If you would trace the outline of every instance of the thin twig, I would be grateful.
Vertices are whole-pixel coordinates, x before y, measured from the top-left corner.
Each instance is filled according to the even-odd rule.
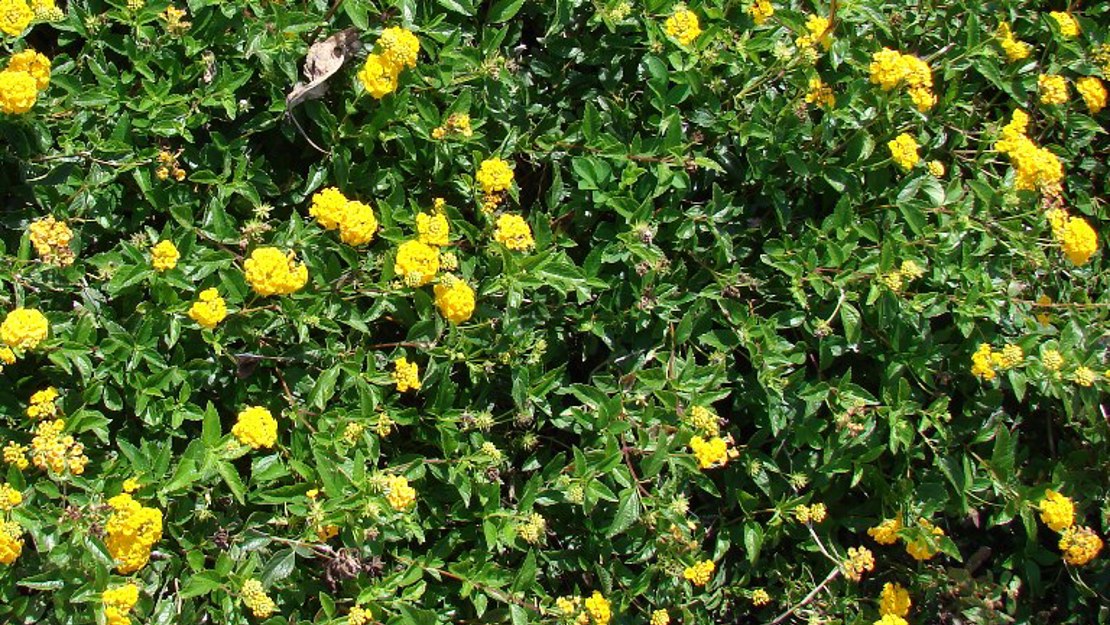
[[[776,625],[782,622],[814,599],[819,592],[840,574],[840,567],[833,568],[823,581],[818,585],[798,603],[789,608],[774,619],[767,625]]]

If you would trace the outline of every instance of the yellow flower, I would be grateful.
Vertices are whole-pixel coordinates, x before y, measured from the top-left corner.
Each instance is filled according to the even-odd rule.
[[[79,475],[83,473],[88,461],[83,445],[75,440],[73,436],[64,434],[65,422],[60,419],[44,421],[38,424],[31,442],[31,449],[32,461],[36,467],[56,474],[60,474],[68,471],[74,475]]]
[[[160,510],[143,506],[128,494],[124,493],[109,499],[108,504],[113,510],[105,526],[107,550],[117,562],[117,571],[121,574],[129,574],[142,568],[149,560],[151,548],[162,538],[163,518]]]
[[[450,228],[447,218],[443,213],[429,214],[422,212],[416,216],[416,227],[419,241],[427,245],[439,247],[448,245]]]
[[[1058,350],[1052,349],[1046,349],[1042,355],[1042,365],[1046,370],[1054,372],[1059,370],[1064,363],[1064,359],[1062,355]]]
[[[307,267],[303,263],[297,264],[293,252],[285,253],[274,247],[259,247],[254,250],[244,264],[245,276],[247,282],[257,294],[264,296],[292,294],[304,287],[308,279]]]
[[[521,539],[530,544],[536,545],[542,543],[546,534],[546,521],[543,516],[537,513],[533,513],[528,516],[526,520],[518,524],[517,528],[517,532]]]
[[[710,437],[715,437],[719,435],[719,417],[712,411],[700,405],[694,405],[686,413],[684,418],[691,426]]]
[[[410,486],[408,480],[404,476],[396,475],[388,478],[386,486],[386,499],[393,508],[398,511],[404,511],[410,507],[415,503],[416,495],[415,489]]]
[[[1040,74],[1038,79],[1039,103],[1050,105],[1061,105],[1067,102],[1069,93],[1067,83],[1063,76],[1047,74]]]
[[[900,85],[905,78],[907,71],[900,52],[888,48],[884,48],[873,54],[869,69],[871,83],[879,85],[883,91],[890,91]]]
[[[924,539],[910,540],[906,544],[906,550],[908,554],[916,560],[922,561],[931,559],[938,552]],[[943,530],[924,519],[919,519],[918,524],[924,531],[938,537],[945,535]]]
[[[806,103],[813,104],[825,108],[834,108],[836,103],[836,98],[830,87],[824,83],[818,75],[810,78],[808,84],[808,91],[805,97]]]
[[[246,581],[241,588],[240,593],[240,597],[245,606],[250,610],[255,617],[263,619],[270,617],[276,611],[276,604],[267,594],[261,582],[256,579],[252,578]]]
[[[8,313],[0,327],[0,340],[11,348],[23,350],[33,349],[46,339],[49,331],[49,322],[41,312],[32,308],[18,308]]]
[[[756,25],[763,25],[774,13],[774,8],[769,0],[754,0],[748,9]]]
[[[226,303],[215,288],[208,288],[200,293],[197,301],[193,303],[188,312],[189,317],[202,327],[211,330],[227,317],[228,312],[226,307]]]
[[[1074,525],[1074,505],[1071,499],[1053,490],[1047,489],[1039,507],[1041,519],[1048,527],[1057,532],[1061,532]]]
[[[152,265],[155,270],[161,272],[175,268],[180,257],[180,253],[172,241],[163,240],[153,247],[152,252]]]
[[[139,587],[131,582],[125,585],[103,591],[101,596],[104,607],[107,625],[130,625],[129,614],[139,597]]]
[[[394,272],[405,280],[406,284],[413,286],[422,286],[430,282],[435,276],[439,270],[439,252],[436,248],[416,240],[409,240],[401,244],[398,248],[394,268]]]
[[[899,537],[898,532],[904,527],[900,517],[885,520],[878,525],[869,529],[867,533],[878,543],[882,545],[890,545],[896,543]]]
[[[891,614],[885,614],[877,621],[875,621],[873,625],[908,625],[908,622],[903,617]]]
[[[860,581],[863,574],[874,570],[875,562],[872,554],[870,550],[864,547],[853,547],[848,549],[848,557],[842,562],[842,566],[845,576],[854,581]]]
[[[652,612],[649,623],[652,625],[669,625],[671,619],[669,614],[666,609],[657,609]]]
[[[473,313],[476,303],[474,290],[464,281],[447,275],[441,282],[434,286],[435,302],[442,315],[452,323],[457,324],[462,323],[470,319]]]
[[[27,29],[34,17],[34,13],[25,0],[0,0],[0,31],[11,37],[18,37]],[[4,91],[0,86],[0,92]]]
[[[37,91],[42,91],[49,85],[51,73],[51,61],[46,56],[30,48],[11,56],[7,69],[11,71],[24,72],[35,78]]]
[[[829,19],[818,15],[808,15],[806,22],[806,28],[809,34],[809,40],[820,45],[827,51],[830,49],[832,42],[830,23]]]
[[[908,134],[903,133],[887,143],[891,152],[893,161],[902,169],[907,171],[911,169],[919,162],[918,145],[914,138]]]
[[[339,224],[343,221],[349,200],[336,187],[327,187],[313,194],[309,214],[324,228],[328,230],[334,230],[339,228]]]
[[[410,31],[400,27],[391,27],[384,29],[377,42],[378,47],[381,51],[381,55],[384,61],[391,65],[399,71],[405,67],[415,68],[417,63],[417,57],[419,53],[419,39]]]
[[[31,110],[37,99],[38,94],[37,85],[34,77],[27,73],[19,71],[6,70],[0,73],[0,113],[11,114],[22,114]]]
[[[990,345],[983,342],[972,356],[972,362],[971,373],[976,376],[986,381],[991,381],[996,377],[995,364],[995,355]]]
[[[354,246],[364,245],[372,240],[378,228],[378,223],[371,207],[364,203],[352,200],[347,203],[345,212],[339,226],[340,238],[342,242]]]
[[[348,613],[348,625],[370,625],[373,621],[373,617],[370,611],[359,606],[353,606]]]
[[[1097,556],[1103,545],[1101,538],[1090,527],[1072,526],[1063,532],[1058,544],[1059,549],[1063,552],[1064,559],[1068,564],[1080,566],[1089,562]]]
[[[277,440],[277,423],[269,410],[259,406],[250,406],[239,412],[236,423],[231,430],[232,434],[242,443],[255,449],[264,448],[272,448]]]
[[[51,386],[36,392],[29,398],[29,405],[25,412],[30,419],[38,420],[56,417],[58,411],[56,401],[59,396],[57,389]]]
[[[358,72],[357,77],[369,94],[376,99],[380,99],[396,90],[398,83],[398,73],[400,68],[386,60],[382,55],[372,53],[368,55],[362,69]]]
[[[906,617],[912,604],[908,591],[899,584],[885,583],[880,595],[880,615],[894,615],[900,617]]]
[[[1029,121],[1028,115],[1019,109],[1014,111],[1011,121],[1002,128],[1000,139],[995,145],[995,149],[1009,156],[1016,173],[1015,187],[1020,190],[1056,189],[1064,175],[1063,168],[1058,158],[1049,150],[1036,146],[1025,134]]]
[[[1086,76],[1076,80],[1076,89],[1083,99],[1088,109],[1092,115],[1097,114],[1101,109],[1105,107],[1107,102],[1107,91],[1101,80],[1096,77]]]
[[[1031,54],[1032,50],[1031,46],[1017,39],[1013,36],[1012,29],[1008,23],[1001,23],[998,28],[996,35],[999,40],[999,43],[1007,57],[1008,61],[1013,62],[1025,59]]]
[[[0,511],[9,511],[22,503],[23,499],[21,492],[10,485],[10,483],[5,482],[0,487]]]
[[[485,194],[491,194],[506,191],[511,187],[514,176],[513,171],[505,160],[497,157],[493,157],[482,162],[475,178]]]
[[[419,368],[416,362],[411,363],[403,356],[394,361],[394,370],[391,375],[398,392],[405,392],[409,390],[418,390],[421,386],[421,382],[419,374]]]
[[[758,607],[764,606],[770,603],[772,599],[770,594],[764,589],[760,588],[753,591],[751,597],[752,604]]]
[[[665,28],[667,35],[675,39],[682,45],[688,46],[702,33],[699,23],[697,15],[688,9],[680,8],[665,21]]]
[[[931,175],[937,178],[942,178],[945,174],[946,171],[944,163],[938,160],[932,160],[927,163],[927,169]]]
[[[611,618],[611,608],[610,603],[599,591],[594,591],[592,595],[584,601],[585,607],[595,625],[607,625]]]
[[[128,478],[123,482],[122,487],[123,492],[128,493],[133,493],[141,488],[141,485],[138,479],[131,477],[133,478]]]
[[[1072,264],[1079,266],[1085,265],[1098,249],[1097,235],[1085,219],[1078,217],[1069,217],[1059,237],[1064,253]]]
[[[525,251],[533,248],[535,244],[529,224],[519,215],[503,214],[497,220],[494,239],[509,249],[516,251]]]
[[[1079,25],[1076,19],[1070,13],[1055,11],[1049,13],[1050,18],[1054,20],[1062,36],[1066,38],[1076,38],[1079,34]]]
[[[704,560],[690,567],[686,567],[683,573],[684,578],[689,581],[695,586],[705,586],[710,580],[715,569],[715,565],[713,561],[709,560]]]
[[[822,523],[827,517],[827,506],[823,503],[817,503],[811,505],[809,509],[809,516],[812,523]]]
[[[1096,378],[1095,372],[1086,366],[1078,366],[1073,374],[1073,378],[1076,384],[1083,387],[1088,387],[1092,386]]]
[[[29,238],[37,253],[46,263],[61,267],[70,266],[74,260],[74,254],[70,246],[73,235],[72,231],[64,221],[59,221],[51,216],[36,220],[28,228]]]
[[[708,441],[699,436],[693,436],[689,444],[702,469],[711,468],[717,466],[724,466],[727,462],[729,458],[728,447],[726,441],[719,437],[711,437]]]
[[[26,456],[28,450],[26,446],[21,445],[13,441],[9,441],[3,448],[3,458],[4,462],[15,467],[19,470],[22,471],[28,468],[30,463]]]
[[[11,565],[21,554],[23,545],[22,532],[22,527],[16,522],[0,520],[0,564]]]

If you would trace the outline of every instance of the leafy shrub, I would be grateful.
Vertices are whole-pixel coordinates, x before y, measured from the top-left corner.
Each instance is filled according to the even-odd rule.
[[[0,72],[2,320],[4,485],[0,490],[0,620],[7,623],[470,623],[927,623],[1106,623],[1110,572],[1099,552],[1109,524],[1107,298],[1099,229],[1108,217],[1104,79],[1110,75],[1110,5],[1092,2],[1066,14],[1061,3],[746,2],[450,0],[144,3],[0,0],[5,72]]]

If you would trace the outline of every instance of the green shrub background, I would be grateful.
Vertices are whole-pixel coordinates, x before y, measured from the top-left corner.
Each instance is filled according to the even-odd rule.
[[[914,597],[910,623],[1110,623],[1106,553],[1083,567],[1067,566],[1036,508],[1048,487],[1073,497],[1079,524],[1110,532],[1106,285],[1102,252],[1081,268],[1068,262],[1051,234],[1042,194],[1013,190],[1013,168],[993,145],[1015,108],[1031,113],[1030,135],[1065,164],[1063,203],[1100,232],[1107,219],[1107,110],[1092,115],[1074,90],[1062,107],[1038,104],[1037,74],[1103,75],[1094,53],[1108,36],[1110,5],[1091,1],[1076,11],[1082,33],[1069,40],[1046,14],[1062,2],[839,2],[829,50],[810,61],[794,46],[809,14],[830,15],[827,4],[775,3],[775,16],[757,27],[742,1],[690,1],[704,32],[688,47],[665,35],[670,0],[427,0],[319,2],[191,1],[182,34],[167,32],[162,1],[139,6],[90,0],[62,5],[66,17],[0,43],[4,55],[31,46],[53,59],[51,82],[29,114],[0,116],[0,307],[38,307],[52,322],[49,341],[0,373],[0,436],[27,444],[34,424],[23,415],[31,393],[55,385],[68,428],[92,460],[81,477],[3,467],[25,501],[6,515],[26,528],[23,555],[0,571],[0,622],[103,623],[101,592],[122,583],[100,538],[108,500],[133,476],[142,484],[135,499],[164,511],[165,529],[150,564],[130,577],[142,590],[131,616],[141,623],[255,623],[238,598],[244,580],[257,577],[278,604],[270,623],[342,623],[356,603],[388,625],[559,622],[555,597],[602,592],[612,603],[615,624],[645,623],[658,608],[680,623],[769,623],[820,585],[849,547],[869,547],[877,565],[860,583],[834,578],[785,622],[872,623],[883,583],[900,582]],[[354,78],[365,50],[330,79],[328,94],[292,109],[315,151],[287,115],[285,104],[313,40],[353,26],[368,49],[393,24],[411,28],[420,39],[419,65],[402,73],[397,92],[375,101]],[[446,199],[459,271],[478,293],[474,317],[455,327],[437,312],[430,287],[408,288],[394,275],[393,254],[437,196]],[[492,155],[512,163],[516,182],[502,209],[525,216],[535,233],[535,250],[515,253],[496,243],[473,174]],[[347,247],[307,215],[312,193],[332,185],[373,207],[382,228],[368,247]],[[868,80],[871,55],[885,46],[919,56],[931,66],[939,104],[922,115],[901,91],[884,92]],[[289,297],[257,298],[243,279],[243,257],[260,244],[294,250],[310,269],[307,288]],[[946,532],[935,559],[917,563],[901,546],[877,546],[865,530],[898,515],[930,520]],[[683,417],[695,405],[713,409],[739,453],[723,467],[701,470],[687,444],[696,432]],[[37,260],[26,227],[47,214],[71,224],[76,263],[60,269]],[[229,433],[237,413],[249,404],[268,407],[279,420],[277,448],[239,449]],[[981,344],[1022,346],[1025,362],[988,382],[971,374],[971,356]],[[233,313],[213,331],[201,330],[186,314],[198,291],[217,286]],[[384,474],[405,474],[418,493],[415,510],[395,512],[380,493]],[[887,142],[904,131],[920,143],[922,163],[907,172],[892,164]],[[1009,64],[993,34],[1001,21],[1034,48],[1030,59]],[[401,395],[389,375],[401,355],[420,365],[422,389]],[[149,248],[162,238],[175,242],[183,257],[169,273],[151,269]],[[452,112],[470,114],[474,136],[431,137]],[[809,80],[818,74],[837,96],[831,109],[805,103]],[[717,563],[712,581],[702,589],[683,579],[684,568],[707,558]],[[925,273],[893,290],[885,278],[909,259]],[[157,177],[161,150],[175,154],[186,180]],[[794,508],[818,502],[829,508],[823,523],[799,523]],[[548,529],[538,545],[518,535],[533,512]],[[1041,362],[1050,348],[1065,356],[1059,373]],[[1089,388],[1073,379],[1081,365],[1097,373]],[[315,530],[331,523],[339,535],[321,542]],[[771,605],[752,605],[756,588],[771,593]],[[395,423],[387,436],[375,431],[384,414]],[[353,441],[343,436],[351,422],[366,427]],[[928,159],[945,164],[940,178],[925,170]]]

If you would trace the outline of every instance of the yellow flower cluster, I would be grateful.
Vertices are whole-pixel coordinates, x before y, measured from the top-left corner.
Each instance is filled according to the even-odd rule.
[[[0,487],[0,511],[9,511],[22,503],[23,499],[21,492],[13,487],[9,483],[5,482]]]
[[[186,176],[186,171],[178,165],[177,156],[169,151],[162,149],[157,156],[159,166],[156,170],[155,175],[160,180],[166,180],[172,175],[175,180],[179,182],[183,181]]]
[[[1063,532],[1058,544],[1064,559],[1069,565],[1082,566],[1094,559],[1102,549],[1103,541],[1090,527],[1072,526]]]
[[[492,212],[501,204],[504,198],[504,193],[510,189],[514,178],[514,173],[506,161],[498,157],[493,157],[483,161],[480,165],[475,177],[483,192],[483,211]]]
[[[403,278],[407,285],[417,287],[425,285],[432,281],[440,269],[439,249],[414,239],[403,242],[398,248],[394,268],[394,273]]]
[[[808,15],[806,22],[806,33],[795,40],[795,45],[807,58],[816,59],[818,44],[827,52],[832,45],[831,26],[830,19],[817,15]]]
[[[908,622],[902,617],[891,614],[884,614],[878,621],[874,621],[873,625],[908,625]]]
[[[690,45],[702,32],[697,15],[693,12],[686,8],[682,7],[677,9],[671,16],[667,18],[664,25],[667,35],[673,38],[683,45],[686,46]]]
[[[751,596],[751,600],[754,606],[761,607],[769,604],[772,599],[770,594],[764,589],[760,588],[753,591]]]
[[[1055,239],[1060,245],[1065,255],[1073,265],[1080,266],[1086,264],[1098,249],[1097,234],[1087,221],[1081,217],[1069,216],[1063,209],[1055,208],[1049,210],[1046,214]]]
[[[913,137],[906,133],[901,133],[894,139],[888,142],[888,147],[891,152],[892,160],[903,170],[908,171],[914,167],[920,160],[918,153],[919,146]]]
[[[937,552],[925,538],[918,538],[918,539],[906,541],[906,552],[916,560],[921,561],[928,560],[935,556]],[[934,525],[926,519],[919,519],[918,524],[923,531],[935,537],[940,537],[945,535],[943,529]]]
[[[380,99],[396,90],[400,73],[403,69],[416,67],[419,50],[419,39],[410,31],[400,27],[390,27],[384,29],[376,44],[377,52],[368,55],[363,67],[357,75],[367,92],[376,99]]]
[[[1047,489],[1039,507],[1041,520],[1051,529],[1059,533],[1071,527],[1075,521],[1075,513],[1074,504],[1071,499],[1053,490]]]
[[[684,420],[692,427],[710,437],[718,437],[720,430],[719,417],[712,411],[704,406],[694,405],[684,414]]]
[[[172,241],[166,240],[162,240],[152,248],[152,268],[161,273],[175,268],[180,257],[180,253],[176,246]]]
[[[442,212],[437,212],[430,214],[421,211],[416,217],[417,241],[430,246],[441,247],[449,245],[450,225],[446,215]]]
[[[1039,103],[1048,105],[1061,105],[1067,102],[1069,95],[1068,85],[1063,76],[1051,74],[1040,74],[1038,80]]]
[[[1086,366],[1079,366],[1073,373],[1073,379],[1077,385],[1084,387],[1088,387],[1092,386],[1096,378],[1095,372]]]
[[[148,562],[153,545],[161,539],[163,526],[162,512],[158,509],[143,506],[129,494],[124,493],[108,499],[108,505],[114,510],[105,524],[107,549],[117,563],[117,569],[120,574],[127,574],[139,570]]]
[[[170,5],[159,15],[166,23],[165,29],[169,33],[175,35],[180,35],[187,31],[191,26],[191,22],[183,19],[187,15],[187,11]]]
[[[6,68],[0,74],[0,112],[10,114],[23,114],[30,110],[34,105],[40,92],[48,87],[50,80],[51,60],[30,48],[12,55]],[[23,0],[0,0],[0,31],[8,32],[14,36],[23,31],[33,14]]]
[[[823,503],[817,503],[808,506],[804,504],[798,505],[794,510],[795,519],[799,522],[804,524],[813,523],[820,524],[827,518],[827,506]]]
[[[938,160],[932,160],[927,163],[927,169],[931,175],[937,178],[941,178],[945,175],[946,169],[944,163]]]
[[[685,568],[683,574],[684,579],[691,582],[695,586],[705,586],[710,580],[715,569],[715,563],[711,560],[705,560]]]
[[[342,241],[353,246],[364,245],[372,240],[378,228],[378,223],[371,207],[359,201],[347,199],[337,188],[328,187],[313,195],[312,204],[309,210],[311,216],[315,217],[320,225],[328,230],[338,230]]]
[[[255,249],[244,263],[245,277],[247,282],[257,294],[264,296],[292,294],[304,287],[308,279],[307,267],[303,263],[297,264],[293,252],[285,253],[274,247],[261,247]]]
[[[27,29],[34,17],[34,12],[25,0],[0,0],[0,31],[11,37],[18,37]]]
[[[49,322],[41,312],[32,308],[18,308],[11,311],[0,325],[0,340],[10,348],[24,350],[33,349],[46,339],[49,331]]]
[[[608,625],[611,618],[611,606],[609,601],[598,591],[594,591],[590,597],[585,599],[583,603],[587,612],[595,625]]]
[[[522,522],[517,525],[517,532],[521,539],[530,544],[535,545],[542,543],[546,534],[546,521],[544,517],[537,513],[532,513]]]
[[[1020,346],[1013,344],[1006,344],[1001,351],[995,351],[989,343],[982,343],[971,357],[972,361],[971,373],[976,376],[988,382],[995,378],[998,370],[1007,370],[1021,365],[1024,361],[1025,355]]]
[[[37,468],[57,474],[63,473],[68,470],[72,475],[82,475],[89,461],[84,454],[84,445],[78,442],[70,435],[62,435],[66,424],[63,420],[57,419],[50,421],[44,421],[38,425],[31,443],[31,454],[33,463]]]
[[[462,323],[470,319],[475,308],[476,300],[474,291],[466,282],[447,274],[434,288],[435,300],[437,307],[443,316],[452,323],[457,324]]]
[[[875,561],[870,550],[864,547],[853,547],[848,549],[848,556],[842,563],[842,568],[846,577],[855,581],[860,581],[864,573],[873,571],[875,566]]]
[[[56,404],[59,394],[56,388],[52,386],[36,392],[30,397],[28,406],[25,412],[28,417],[34,420],[40,420],[55,417],[58,413],[58,409]]]
[[[1028,44],[1019,40],[1014,37],[1011,26],[1007,23],[1001,23],[998,27],[996,34],[1001,48],[1010,62],[1015,62],[1026,58],[1032,53],[1032,47]]]
[[[48,216],[32,222],[28,228],[29,238],[37,253],[46,263],[60,267],[70,266],[74,261],[74,254],[70,246],[73,235],[72,231],[64,221],[58,221],[52,216]]]
[[[394,361],[394,370],[391,375],[398,392],[405,392],[409,390],[416,390],[420,389],[421,385],[418,363],[408,361],[406,357],[402,356]]]
[[[259,580],[252,578],[245,581],[240,590],[240,597],[245,606],[250,610],[255,617],[264,619],[269,617],[276,611],[276,604],[267,594],[264,588]]]
[[[15,467],[22,472],[30,466],[30,462],[27,458],[28,447],[19,444],[14,441],[10,441],[4,446],[3,453],[3,460],[5,463]]]
[[[7,565],[11,565],[21,554],[23,545],[22,532],[22,527],[17,523],[13,521],[0,521],[0,563]]]
[[[1076,87],[1077,91],[1083,99],[1089,111],[1093,115],[1098,114],[1106,105],[1108,97],[1107,91],[1103,83],[1099,78],[1090,76],[1080,77],[1076,82]]]
[[[897,542],[899,538],[898,532],[904,527],[900,517],[895,517],[897,518],[884,520],[877,526],[870,528],[867,533],[878,543],[882,545],[891,545]]]
[[[432,135],[433,139],[439,140],[450,134],[458,134],[469,139],[473,134],[470,116],[464,113],[451,113],[444,123],[432,131]]]
[[[409,483],[406,477],[399,475],[389,476],[386,485],[386,498],[389,504],[397,511],[404,511],[415,504],[416,496],[416,491]]]
[[[521,216],[507,213],[498,217],[494,234],[494,239],[509,249],[515,251],[526,251],[533,248],[535,244],[530,226]]]
[[[649,622],[650,625],[669,625],[671,619],[667,609],[658,609],[653,611],[650,617]]]
[[[805,102],[809,104],[815,104],[820,107],[825,108],[834,108],[836,103],[836,98],[831,88],[826,84],[822,80],[819,76],[814,76],[809,79],[808,84],[808,90],[805,97]]]
[[[373,622],[373,614],[368,610],[359,606],[354,606],[349,610],[347,624],[350,625],[368,625]]]
[[[774,7],[769,0],[753,0],[748,10],[756,25],[763,25],[774,13]]]
[[[896,293],[901,292],[906,283],[916,280],[924,275],[924,270],[915,260],[908,259],[903,261],[900,267],[891,271],[883,273],[879,277],[879,281],[890,290]]]
[[[938,101],[932,90],[933,82],[931,70],[927,63],[913,55],[906,54],[887,48],[873,54],[869,69],[871,82],[880,86],[883,91],[890,91],[904,84],[911,99],[918,110],[924,112],[930,110]]]
[[[277,440],[277,423],[269,410],[259,406],[249,406],[238,413],[237,421],[230,432],[243,444],[248,445],[254,449],[267,448],[272,448]]]
[[[204,328],[212,330],[228,316],[226,304],[216,288],[209,288],[202,291],[198,296],[198,300],[192,304],[188,313],[189,317],[199,325]]]
[[[884,583],[880,596],[879,610],[881,615],[892,615],[900,617],[906,617],[913,603],[907,590],[898,583]]]
[[[560,597],[556,601],[556,606],[562,614],[577,625],[589,625],[592,621],[593,625],[607,625],[611,618],[611,606],[608,600],[598,591],[594,591],[592,595],[584,600],[580,596]],[[580,609],[584,604],[585,610]],[[667,618],[669,623],[669,614]]]
[[[726,465],[729,459],[735,454],[735,450],[730,449],[727,441],[719,437],[711,437],[707,440],[699,436],[693,436],[689,444],[692,451],[699,462],[699,466],[703,469]]]
[[[130,621],[129,613],[137,602],[139,597],[139,587],[131,582],[124,585],[104,591],[101,596],[107,625],[129,625]]]
[[[1066,12],[1052,11],[1049,16],[1056,24],[1062,36],[1066,38],[1076,38],[1079,34],[1079,26],[1078,22],[1071,14]]]
[[[1016,172],[1015,187],[1020,190],[1035,190],[1039,189],[1054,192],[1059,189],[1060,182],[1064,175],[1062,164],[1056,155],[1044,148],[1039,147],[1025,134],[1028,127],[1029,117],[1024,111],[1018,109],[1013,112],[1012,120],[1003,127],[999,141],[995,145],[996,150],[1008,156]]]

